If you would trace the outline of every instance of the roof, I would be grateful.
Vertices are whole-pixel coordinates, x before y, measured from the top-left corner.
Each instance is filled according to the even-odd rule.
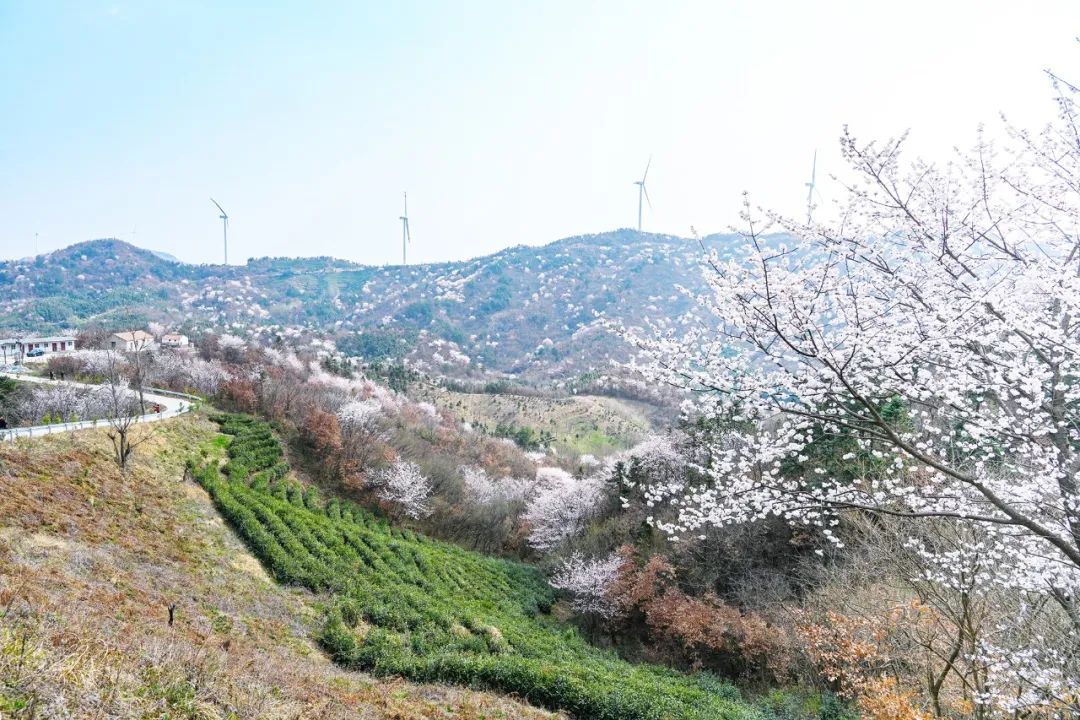
[[[22,344],[49,342],[75,342],[75,335],[60,335],[58,336],[27,336],[16,338],[4,338],[0,339],[0,344],[9,344],[24,343]]]
[[[153,341],[153,336],[150,334],[142,330],[137,330],[135,331],[115,332],[112,337],[118,338],[126,342],[149,341]]]
[[[169,333],[162,335],[162,340],[179,340],[187,338],[185,335],[178,333]]]

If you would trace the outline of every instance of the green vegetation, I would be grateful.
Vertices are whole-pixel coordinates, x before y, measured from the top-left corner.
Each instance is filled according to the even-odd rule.
[[[16,381],[15,381],[10,378],[0,376],[0,404],[15,394],[19,387]]]
[[[435,309],[434,304],[430,301],[417,301],[404,306],[401,311],[400,316],[405,319],[413,322],[422,327],[429,325],[434,317],[435,313]]]
[[[530,426],[518,426],[513,423],[499,423],[493,433],[497,437],[511,439],[521,448],[527,450],[539,450],[551,444],[554,440],[553,434],[546,430],[538,431]]]
[[[374,362],[402,355],[403,349],[399,334],[376,330],[369,330],[348,335],[338,341],[338,346],[341,351],[348,355],[360,357],[369,362]]]
[[[0,261],[0,324],[12,332],[43,333],[95,325],[114,330],[142,327],[152,320],[174,328],[187,322],[189,336],[194,326],[246,336],[260,326],[277,326],[277,333],[301,330],[335,342],[342,353],[369,362],[429,358],[438,340],[454,342],[471,363],[439,367],[437,372],[481,383],[504,373],[525,384],[545,383],[620,359],[626,350],[616,336],[588,330],[597,313],[628,322],[646,314],[675,318],[688,308],[688,300],[670,287],[701,288],[697,246],[673,237],[645,237],[629,230],[567,239],[543,248],[521,246],[470,261],[430,265],[363,267],[330,258],[260,258],[243,265],[191,265],[164,258],[115,239],[89,241],[34,259]],[[625,390],[622,382],[601,382],[589,392]],[[734,238],[713,243],[721,250],[738,244]],[[649,267],[648,272],[625,274],[626,267]],[[185,306],[194,315],[183,318]]]
[[[410,384],[416,382],[420,376],[416,371],[409,368],[402,362],[374,362],[365,369],[370,377],[382,379],[388,387],[396,392],[405,393],[409,388]]]
[[[224,475],[213,462],[190,467],[220,510],[278,580],[332,593],[321,642],[340,664],[382,675],[399,675],[423,682],[440,681],[487,688],[518,695],[530,702],[592,720],[694,720],[759,717],[759,712],[738,700],[737,690],[707,675],[689,676],[658,666],[625,662],[613,653],[590,646],[576,630],[547,614],[556,596],[536,568],[491,558],[390,526],[366,510],[333,500],[323,504],[280,476],[281,449],[266,423],[247,416],[226,415],[216,418],[225,433],[233,436]]]
[[[225,459],[228,438],[200,411],[154,425],[127,480],[122,480],[105,430],[39,437],[32,442],[0,442],[3,490],[0,494],[0,719],[39,720],[46,718],[127,718],[152,720],[360,720],[559,720],[550,714],[496,694],[440,685],[417,686],[394,678],[381,681],[362,674],[341,672],[322,652],[312,652],[306,629],[324,599],[266,583],[266,575],[230,529],[215,520],[220,516],[205,493],[178,481],[190,456],[213,464]],[[167,605],[176,603],[174,626],[167,625]]]

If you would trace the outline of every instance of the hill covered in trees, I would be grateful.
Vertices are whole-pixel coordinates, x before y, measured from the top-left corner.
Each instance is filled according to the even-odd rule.
[[[0,264],[0,332],[38,332],[95,325],[111,329],[138,326],[155,321],[199,331],[225,332],[271,342],[313,336],[333,342],[343,353],[370,361],[406,358],[440,375],[490,378],[491,372],[529,379],[579,379],[608,364],[609,357],[625,357],[624,344],[600,327],[599,316],[632,323],[644,317],[675,317],[685,313],[691,303],[677,288],[701,289],[702,246],[736,254],[744,241],[739,236],[711,236],[703,240],[621,231],[563,239],[542,247],[516,247],[469,261],[426,265],[371,267],[328,258],[259,258],[240,266],[181,264],[115,239],[88,241],[45,255]]]

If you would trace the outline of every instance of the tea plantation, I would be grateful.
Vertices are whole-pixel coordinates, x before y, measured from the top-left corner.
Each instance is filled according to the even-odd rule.
[[[277,579],[331,595],[321,642],[340,664],[378,674],[475,686],[516,695],[532,703],[589,720],[687,720],[759,718],[759,712],[739,699],[738,690],[707,675],[687,675],[659,666],[630,663],[587,643],[575,629],[547,614],[556,596],[537,570],[521,564],[490,558],[389,525],[364,509],[332,500],[324,504],[296,484],[283,480],[288,470],[281,447],[267,424],[248,416],[226,415],[215,418],[232,440],[228,447],[229,461],[219,470],[214,463],[191,464],[191,470],[211,495],[217,507]]]

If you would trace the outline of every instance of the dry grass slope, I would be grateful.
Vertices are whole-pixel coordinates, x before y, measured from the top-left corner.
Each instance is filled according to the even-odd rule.
[[[183,480],[183,460],[200,453],[210,457],[222,452],[214,424],[199,415],[161,424],[138,452],[130,475],[122,478],[111,461],[107,438],[96,430],[0,447],[0,718],[464,718],[550,718],[555,716],[498,696],[461,689],[373,679],[336,668],[308,639],[319,613],[319,598],[305,591],[277,586],[222,522],[204,491]],[[175,605],[175,624],[168,626],[168,606]]]
[[[559,450],[600,455],[628,448],[643,438],[650,429],[647,407],[639,403],[611,398],[585,395],[562,398],[501,394],[464,393],[433,386],[418,388],[417,395],[441,408],[445,408],[464,421],[493,428],[500,423],[509,423],[551,433]]]

